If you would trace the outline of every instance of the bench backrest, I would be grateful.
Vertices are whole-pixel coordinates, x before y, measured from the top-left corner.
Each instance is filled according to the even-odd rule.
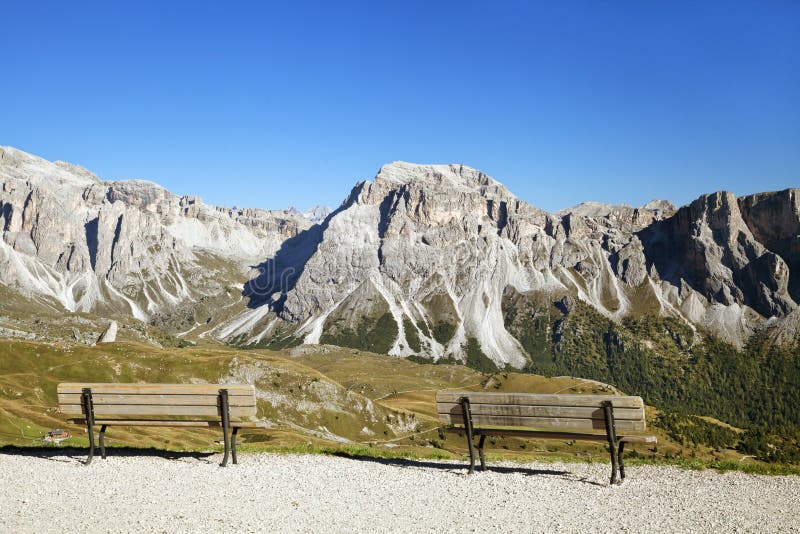
[[[562,428],[578,430],[605,429],[604,402],[611,402],[616,430],[633,431],[645,430],[644,404],[641,397],[631,396],[576,395],[548,394],[498,393],[438,391],[436,396],[437,410],[441,422],[456,425],[463,425],[464,421],[461,399],[467,397],[474,426],[485,426],[528,427],[537,429]]]
[[[256,415],[255,387],[250,385],[204,384],[125,384],[103,383],[60,383],[57,388],[60,410],[66,414],[85,414],[82,399],[82,392],[85,387],[91,389],[95,417],[122,416],[126,419],[135,418],[153,418],[173,416],[193,416],[198,418],[221,419],[220,389],[227,389],[230,418],[248,418]]]

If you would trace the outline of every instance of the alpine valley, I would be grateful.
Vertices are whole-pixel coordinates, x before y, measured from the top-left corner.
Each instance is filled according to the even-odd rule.
[[[43,343],[95,344],[99,339],[166,347],[215,344],[243,349],[292,349],[301,345],[333,345],[431,363],[461,363],[484,373],[520,371],[551,376],[567,375],[609,383],[664,410],[712,416],[739,427],[795,429],[800,422],[800,361],[795,354],[800,342],[800,188],[738,197],[725,191],[704,195],[684,207],[657,200],[637,208],[588,202],[557,213],[547,213],[519,199],[493,178],[464,165],[423,165],[400,162],[386,164],[372,180],[358,182],[337,209],[270,211],[209,206],[196,197],[178,196],[146,180],[104,181],[77,164],[50,162],[7,146],[0,150],[0,337]],[[753,449],[763,445],[764,432],[752,435]],[[797,435],[789,432],[779,438],[796,442]]]

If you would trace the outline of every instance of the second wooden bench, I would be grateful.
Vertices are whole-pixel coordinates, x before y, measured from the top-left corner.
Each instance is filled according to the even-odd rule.
[[[624,396],[470,392],[439,391],[436,396],[437,410],[441,422],[451,425],[447,430],[466,434],[470,456],[469,474],[474,471],[475,459],[474,437],[479,436],[477,447],[482,469],[485,469],[484,445],[486,436],[515,436],[536,439],[552,439],[604,441],[609,445],[612,465],[611,484],[621,482],[625,477],[623,454],[626,443],[656,444],[656,436],[627,434],[646,430],[644,403],[640,397]],[[605,430],[601,435],[597,430]]]

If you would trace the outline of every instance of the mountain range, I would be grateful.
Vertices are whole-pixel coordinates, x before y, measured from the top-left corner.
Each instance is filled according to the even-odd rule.
[[[196,197],[175,195],[155,183],[140,180],[104,181],[82,167],[64,162],[51,162],[7,146],[0,149],[0,335],[44,339],[68,336],[87,342],[111,320],[120,321],[120,335],[159,341],[152,331],[183,341],[214,340],[249,347],[328,343],[414,358],[483,363],[524,368],[538,357],[530,334],[535,329],[550,348],[559,341],[559,321],[583,308],[615,324],[643,317],[658,317],[690,330],[694,343],[709,335],[741,349],[754,334],[767,331],[777,341],[794,344],[800,331],[800,188],[738,197],[726,191],[707,194],[680,208],[661,200],[637,207],[589,202],[551,214],[520,200],[494,178],[464,165],[424,165],[396,162],[384,165],[372,180],[358,182],[336,210],[270,210],[215,207]],[[61,321],[62,331],[48,317]]]

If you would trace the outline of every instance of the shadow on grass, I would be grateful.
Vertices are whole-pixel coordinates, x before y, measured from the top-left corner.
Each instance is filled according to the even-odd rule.
[[[7,445],[0,447],[0,455],[28,456],[53,461],[69,463],[74,460],[84,463],[88,456],[88,448],[64,447],[26,447]],[[116,457],[155,457],[171,460],[192,459],[209,463],[219,463],[215,460],[209,458],[220,453],[214,452],[171,451],[153,448],[119,447],[110,447],[106,446],[107,460]],[[94,461],[102,461],[99,449],[95,449]]]

